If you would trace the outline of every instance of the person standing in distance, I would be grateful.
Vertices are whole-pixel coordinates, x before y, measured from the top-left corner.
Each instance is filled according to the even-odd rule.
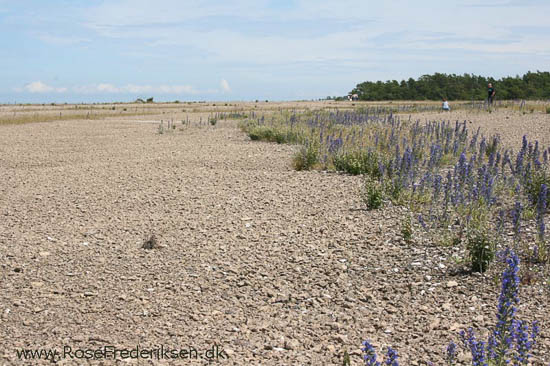
[[[492,83],[489,83],[488,86],[488,105],[491,106],[494,100],[495,94],[496,92],[493,86],[492,87]]]
[[[449,111],[451,110],[448,102],[444,97],[443,100],[442,107],[443,111]]]

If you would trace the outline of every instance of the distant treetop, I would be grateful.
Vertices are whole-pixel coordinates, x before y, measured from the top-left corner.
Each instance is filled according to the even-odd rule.
[[[496,99],[550,99],[550,72],[528,72],[522,76],[506,77],[497,80],[491,77],[478,76],[471,74],[460,75],[437,73],[430,75],[424,75],[415,80],[411,78],[399,82],[395,80],[384,82],[380,81],[374,82],[366,81],[357,85],[349,94],[357,94],[360,100],[372,101],[387,100],[440,100],[444,98],[448,100],[482,100],[487,98],[487,83],[492,83],[496,91]]]

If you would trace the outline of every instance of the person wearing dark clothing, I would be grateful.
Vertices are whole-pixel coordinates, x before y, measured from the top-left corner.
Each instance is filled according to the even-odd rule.
[[[491,105],[493,103],[496,91],[495,90],[491,83],[489,83],[488,86],[488,104]]]

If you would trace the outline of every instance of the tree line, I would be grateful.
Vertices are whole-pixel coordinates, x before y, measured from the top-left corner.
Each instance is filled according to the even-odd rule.
[[[450,100],[482,100],[487,98],[487,84],[491,82],[496,89],[496,99],[550,99],[550,72],[536,72],[528,72],[522,76],[508,77],[497,79],[469,74],[462,75],[438,73],[431,75],[424,75],[415,80],[411,78],[401,81],[393,80],[372,82],[366,81],[358,84],[349,94],[357,94],[360,100],[370,101],[391,100],[440,100],[444,98]]]

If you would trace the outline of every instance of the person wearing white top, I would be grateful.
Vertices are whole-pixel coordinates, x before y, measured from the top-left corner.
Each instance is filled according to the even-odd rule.
[[[451,109],[447,100],[445,99],[443,99],[442,108],[445,111],[450,111]]]

